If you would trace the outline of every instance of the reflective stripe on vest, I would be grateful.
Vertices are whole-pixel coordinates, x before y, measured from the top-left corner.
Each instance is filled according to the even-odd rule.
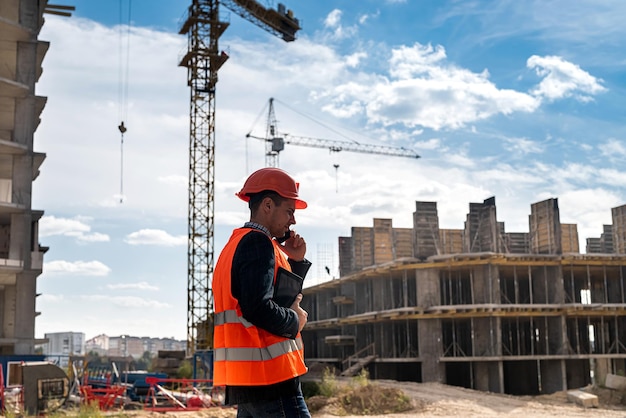
[[[215,313],[214,318],[214,326],[223,325],[229,323],[239,323],[243,325],[247,328],[251,327],[254,325],[241,316],[239,316],[235,310],[230,310],[222,312]]]
[[[271,360],[287,353],[301,350],[303,347],[302,338],[298,338],[295,340],[288,340],[276,343],[266,348],[223,348],[214,350],[214,361],[264,361]]]

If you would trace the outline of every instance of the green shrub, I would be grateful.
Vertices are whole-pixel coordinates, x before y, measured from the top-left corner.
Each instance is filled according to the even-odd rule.
[[[320,395],[327,397],[332,397],[336,395],[339,390],[339,386],[337,380],[335,376],[329,368],[325,368],[322,376],[322,380],[319,386]]]
[[[362,387],[366,386],[370,384],[369,377],[369,373],[364,367],[357,376],[352,377],[352,380],[353,386]]]
[[[304,381],[306,382],[301,382],[302,392],[305,399],[307,399],[311,397],[320,395],[320,382],[314,381]]]
[[[193,368],[191,362],[190,362],[186,360],[182,361],[177,371],[177,377],[183,379],[188,379],[192,378],[193,374]]]

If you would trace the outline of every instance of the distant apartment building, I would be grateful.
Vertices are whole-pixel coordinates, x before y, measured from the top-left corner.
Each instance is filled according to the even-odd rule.
[[[85,346],[85,351],[87,354],[91,353],[95,353],[101,356],[103,356],[107,354],[109,347],[109,338],[106,334],[101,334],[86,341]]]
[[[156,355],[160,351],[186,351],[186,341],[184,341],[168,338],[151,338],[146,341],[146,351],[149,351],[152,355]]]
[[[103,352],[109,356],[117,356],[126,357],[131,356],[134,358],[141,358],[147,351],[154,357],[160,350],[186,350],[186,341],[175,340],[175,339],[143,337],[138,337],[127,335],[108,337],[108,348]]]
[[[85,355],[85,334],[80,332],[58,332],[56,333],[46,333],[44,336],[47,341],[47,344],[42,345],[43,354],[56,361],[60,366],[65,367],[68,365],[68,360],[70,355]]]
[[[126,335],[109,337],[109,349],[107,353],[110,356],[115,356],[126,357],[131,356],[134,358],[140,358],[146,352],[143,338]]]
[[[48,340],[47,344],[43,345],[44,354],[48,355],[52,354],[57,355],[84,354],[85,352],[85,334],[80,332],[58,332],[54,333],[46,333],[44,337]]]

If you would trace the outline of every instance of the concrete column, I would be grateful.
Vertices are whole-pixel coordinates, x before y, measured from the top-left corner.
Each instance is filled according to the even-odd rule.
[[[566,324],[566,315],[562,315],[558,317],[548,317],[548,334],[549,354],[570,354],[568,343]]]
[[[372,311],[381,311],[385,309],[386,301],[388,305],[388,302],[384,299],[388,297],[386,290],[386,282],[390,278],[387,276],[383,277],[376,277],[372,279]]]
[[[495,318],[487,317],[482,318],[473,318],[472,321],[473,356],[498,356],[499,348],[496,343],[496,335],[498,331],[495,327]]]
[[[2,333],[4,338],[15,338],[16,305],[16,286],[12,285],[7,285],[4,289],[4,304],[1,306],[3,319],[2,326]],[[14,354],[11,352],[6,352],[2,354]]]
[[[567,388],[567,381],[563,378],[565,365],[563,360],[540,360],[541,382],[541,393],[548,394],[568,389]]]
[[[28,42],[18,42],[16,54],[16,81],[28,87],[29,92],[26,96],[15,98],[14,141],[27,146],[29,150],[33,150],[33,134],[38,124],[38,116],[35,110],[35,86],[37,78],[37,41],[32,41]]]
[[[22,260],[25,269],[30,268],[31,264],[31,218],[30,214],[12,214],[11,219],[10,235],[9,258],[11,260]]]
[[[444,382],[445,378],[445,366],[440,361],[443,351],[441,336],[441,319],[423,319],[418,321],[418,335],[419,355],[422,359],[421,370],[423,382]],[[439,280],[439,271],[435,269],[431,270],[416,270],[418,306],[426,308],[431,306],[435,306],[441,303]]]
[[[548,276],[547,284],[548,282],[548,295],[549,293],[548,303],[560,304],[565,302],[565,292],[563,275],[562,266],[549,266],[546,269]]]
[[[16,313],[15,322],[15,336],[18,340],[15,346],[15,354],[34,354],[34,344],[35,314],[36,308],[35,304],[36,284],[36,276],[26,273],[17,275],[15,302]]]
[[[495,393],[504,393],[504,389],[501,362],[494,361],[492,362],[478,362],[474,363],[474,369],[475,389],[483,391],[487,391]]]
[[[532,269],[533,302],[543,304],[543,303],[554,304],[564,303],[565,297],[564,283],[562,269],[560,266],[543,266]]]
[[[439,269],[429,269],[427,270],[415,270],[417,289],[417,297],[418,307],[427,308],[432,306],[436,306],[441,304]]]
[[[442,355],[441,328],[441,320],[437,319],[424,319],[419,321],[418,326],[418,335],[419,353],[422,360],[421,366],[422,382],[436,382],[445,383],[445,364],[439,361]]]
[[[611,359],[603,358],[594,358],[593,361],[594,380],[596,384],[601,385],[605,385],[606,376],[611,370],[610,363]]]
[[[498,266],[487,265],[485,266],[478,266],[472,269],[472,278],[473,300],[473,304],[483,304],[500,303],[500,288]]]
[[[494,317],[488,317],[486,318],[475,318],[472,320],[473,332],[473,355],[477,357],[493,357],[501,355],[501,341],[500,318]],[[501,362],[478,362],[474,364],[475,389],[499,393],[503,393],[504,389],[501,370]]]

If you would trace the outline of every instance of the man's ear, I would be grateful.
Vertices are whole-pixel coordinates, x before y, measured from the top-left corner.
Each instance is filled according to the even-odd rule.
[[[263,198],[261,205],[261,206],[263,209],[268,211],[271,210],[274,203],[270,196],[266,196],[268,197]]]

